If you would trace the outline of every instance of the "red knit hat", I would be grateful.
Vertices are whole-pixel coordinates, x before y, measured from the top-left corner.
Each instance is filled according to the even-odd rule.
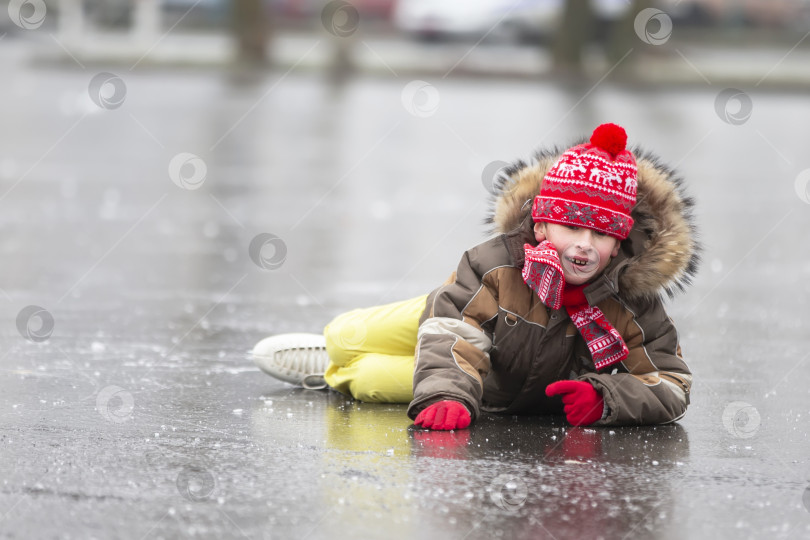
[[[623,240],[628,236],[633,224],[630,214],[636,201],[637,183],[637,172],[636,161],[632,153],[626,149],[627,134],[619,125],[607,123],[601,125],[594,130],[589,143],[574,146],[566,151],[545,175],[540,191],[533,204],[532,215],[535,222],[542,221],[589,228]]]

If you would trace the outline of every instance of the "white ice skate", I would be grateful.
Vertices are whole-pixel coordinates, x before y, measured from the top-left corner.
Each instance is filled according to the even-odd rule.
[[[330,360],[326,351],[324,335],[319,334],[291,333],[277,335],[266,338],[256,344],[250,354],[257,366],[266,373],[280,380],[312,390],[318,390],[328,388],[323,376]]]

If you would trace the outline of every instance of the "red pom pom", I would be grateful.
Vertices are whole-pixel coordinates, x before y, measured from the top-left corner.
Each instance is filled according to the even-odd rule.
[[[627,141],[627,135],[624,129],[616,124],[608,123],[599,126],[594,130],[590,140],[591,144],[608,152],[614,157],[619,153],[625,150]]]

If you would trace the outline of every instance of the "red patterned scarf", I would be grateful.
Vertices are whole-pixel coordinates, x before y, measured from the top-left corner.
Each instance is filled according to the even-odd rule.
[[[522,271],[523,279],[530,288],[537,293],[543,304],[555,310],[565,305],[566,310],[579,332],[585,340],[597,370],[628,358],[629,351],[621,336],[605,317],[603,313],[598,307],[590,306],[584,294],[585,285],[573,286],[565,283],[559,255],[553,245],[547,240],[535,247],[525,243],[525,263]]]

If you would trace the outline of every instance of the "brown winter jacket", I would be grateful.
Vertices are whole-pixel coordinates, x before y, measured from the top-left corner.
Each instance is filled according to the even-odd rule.
[[[635,149],[638,162],[638,198],[632,213],[635,223],[629,237],[621,243],[620,253],[584,291],[590,304],[599,307],[624,339],[630,352],[627,359],[597,372],[586,344],[564,309],[548,310],[522,279],[521,270],[524,263],[524,243],[536,244],[529,208],[546,172],[562,152],[539,152],[531,165],[520,162],[510,167],[497,189],[491,221],[498,235],[467,251],[450,279],[430,294],[419,326],[413,397],[408,412],[412,418],[432,403],[448,399],[462,402],[476,419],[481,410],[508,414],[562,413],[560,397],[546,398],[545,386],[562,378],[591,382],[605,400],[604,417],[595,425],[653,424],[677,421],[687,410],[692,376],[682,356],[676,329],[664,310],[660,295],[684,288],[696,270],[699,251],[691,218],[692,201],[681,193],[680,181],[653,156]]]

